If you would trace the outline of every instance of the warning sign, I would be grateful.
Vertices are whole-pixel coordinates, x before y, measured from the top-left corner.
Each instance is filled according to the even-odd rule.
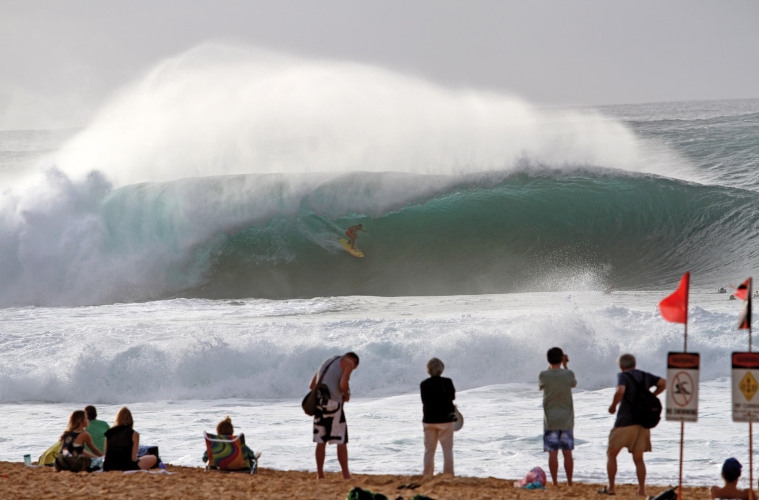
[[[696,422],[698,415],[698,399],[700,358],[698,353],[676,353],[668,352],[667,375],[666,420],[671,421],[679,421]]]
[[[747,401],[751,401],[753,397],[757,391],[757,383],[754,377],[751,372],[747,372],[744,376],[740,382],[739,387],[743,395]]]
[[[756,381],[759,376],[759,353],[749,352],[734,352],[732,355],[732,391],[733,413],[733,421],[740,422],[754,422],[759,421],[759,397],[755,397],[759,391],[759,382]]]

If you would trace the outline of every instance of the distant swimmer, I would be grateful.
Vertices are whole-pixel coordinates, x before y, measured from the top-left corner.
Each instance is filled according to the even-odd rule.
[[[348,238],[349,242],[351,248],[355,250],[356,248],[355,243],[358,237],[358,231],[366,232],[361,223],[350,227],[345,230],[345,233]]]

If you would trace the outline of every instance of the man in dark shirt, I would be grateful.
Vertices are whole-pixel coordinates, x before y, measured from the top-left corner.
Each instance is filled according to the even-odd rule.
[[[609,414],[617,413],[615,424],[609,435],[609,442],[607,450],[607,471],[609,482],[608,486],[601,489],[598,493],[615,494],[615,478],[617,470],[617,456],[622,448],[626,448],[632,454],[638,480],[638,494],[645,497],[645,485],[646,469],[643,456],[644,452],[651,451],[650,430],[643,427],[636,422],[633,413],[633,403],[639,385],[649,389],[653,386],[657,387],[653,394],[658,395],[666,389],[666,380],[650,373],[641,371],[636,369],[636,358],[631,354],[624,354],[617,360],[621,371],[617,376],[617,388],[609,409]]]

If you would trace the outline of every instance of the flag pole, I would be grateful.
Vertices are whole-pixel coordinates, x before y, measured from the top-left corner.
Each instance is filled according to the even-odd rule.
[[[683,471],[684,449],[684,422],[685,421],[681,420],[680,439],[680,452],[679,469],[678,492],[678,500],[682,500],[682,479]],[[687,320],[684,325],[684,348],[683,352],[687,352]],[[687,298],[686,301],[687,304]]]
[[[753,278],[748,278],[749,284],[747,292],[747,298],[746,296],[747,306],[745,307],[751,308],[751,299],[752,299],[751,295],[753,292]],[[749,337],[749,353],[752,349],[752,327],[750,319],[749,319],[748,323]],[[748,311],[748,319],[751,318],[751,311]]]
[[[749,420],[749,496],[750,500],[754,500],[755,496],[753,490],[753,422]],[[747,279],[748,284],[746,298],[746,308],[750,309],[751,305],[752,283],[752,277]],[[749,352],[752,352],[752,330],[750,318],[748,322],[749,338]],[[751,312],[749,309],[747,312],[747,318],[751,317]]]
[[[667,321],[685,324],[684,337],[684,352],[687,352],[687,325],[688,297],[690,282],[690,271],[684,273],[676,291],[663,299],[659,304],[659,307],[662,317]],[[682,500],[682,479],[684,444],[684,420],[680,418],[681,422],[680,453],[678,489],[678,500]]]

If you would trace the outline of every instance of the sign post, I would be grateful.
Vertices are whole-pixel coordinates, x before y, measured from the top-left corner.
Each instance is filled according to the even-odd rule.
[[[749,422],[749,475],[750,484],[753,484],[753,446],[752,423],[759,420],[759,365],[759,352],[732,352],[732,388],[733,422]]]
[[[698,415],[699,374],[700,358],[699,353],[684,353],[668,352],[667,376],[666,421],[696,422]]]
[[[738,422],[752,422],[759,421],[759,352],[732,352],[732,387],[733,421]]]
[[[681,425],[680,448],[680,463],[678,494],[678,500],[682,500],[682,472],[684,449],[684,422],[697,422],[698,412],[698,401],[700,357],[698,353],[676,352],[669,352],[667,360],[667,378],[666,421],[680,421]]]

